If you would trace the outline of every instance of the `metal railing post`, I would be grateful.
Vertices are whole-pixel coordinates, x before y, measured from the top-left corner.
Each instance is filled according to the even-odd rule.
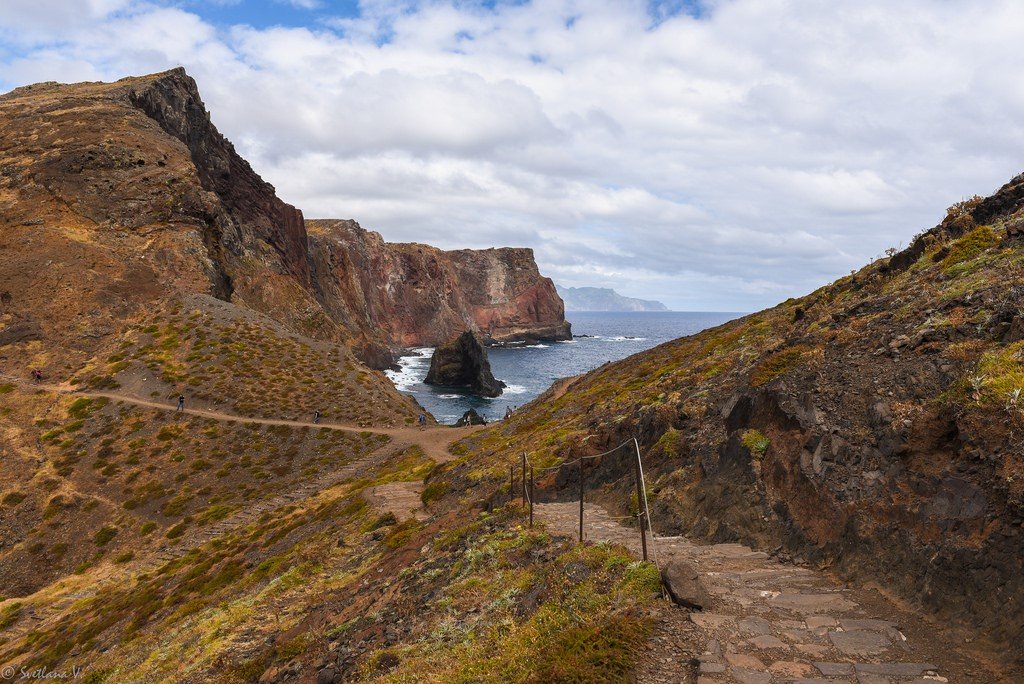
[[[526,467],[526,462],[527,458],[525,450],[521,458],[521,475],[522,479],[521,482],[522,488],[521,497],[523,506],[525,507],[527,503]]]
[[[583,470],[584,462],[582,456],[579,460],[579,495],[580,499],[579,506],[579,541],[582,543],[584,539],[584,530],[583,526],[584,522],[584,474]]]
[[[648,554],[645,525],[646,503],[646,498],[643,489],[639,450],[637,450],[635,464],[635,475],[637,495],[638,520],[640,529],[642,548],[642,554],[644,562],[648,560]]]
[[[531,528],[533,527],[535,490],[534,485],[534,469],[531,464],[530,469],[529,498],[529,524]]]

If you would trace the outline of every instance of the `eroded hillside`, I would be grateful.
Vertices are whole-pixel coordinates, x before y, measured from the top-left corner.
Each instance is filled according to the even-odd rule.
[[[911,247],[802,298],[603,367],[534,402],[506,424],[475,437],[450,474],[471,488],[488,488],[507,478],[507,454],[528,450],[534,462],[545,465],[611,447],[634,435],[639,437],[651,473],[648,480],[656,529],[716,541],[739,541],[826,567],[846,578],[877,585],[946,619],[1006,658],[1020,658],[1024,618],[1024,457],[1019,438],[1024,428],[1024,318],[1021,313],[1024,254],[1024,177],[1018,177],[989,199],[978,198],[953,206],[942,224],[918,237]],[[623,512],[634,487],[630,462],[622,459],[602,459],[588,478],[609,507]],[[558,492],[570,484],[550,478],[543,485]]]
[[[360,358],[378,368],[389,365],[394,347],[442,342],[470,328],[491,332],[497,341],[568,336],[562,304],[550,280],[540,275],[529,250],[443,252],[423,245],[405,250],[364,232],[339,229],[310,243],[301,211],[282,201],[213,125],[194,81],[180,69],[111,83],[45,84],[22,87],[0,97],[0,324],[0,365],[49,364],[53,373],[68,376],[125,323],[177,291],[208,295],[269,316],[297,334],[354,348]],[[430,254],[420,268],[410,256],[426,249]],[[437,298],[447,303],[443,316],[435,313],[431,306]],[[36,341],[47,350],[24,354],[25,345]]]

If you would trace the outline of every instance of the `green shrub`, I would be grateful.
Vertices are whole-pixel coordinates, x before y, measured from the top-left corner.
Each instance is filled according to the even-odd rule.
[[[946,270],[957,264],[971,260],[988,249],[998,244],[999,238],[991,226],[979,226],[953,243],[941,263],[941,267]]]
[[[187,528],[189,524],[183,520],[183,521],[175,525],[168,530],[165,536],[169,539],[176,539],[182,536]]]
[[[679,431],[674,428],[669,428],[659,439],[654,448],[655,451],[661,451],[662,454],[667,457],[673,456],[677,452],[681,439],[681,435]]]
[[[168,501],[161,507],[161,513],[168,517],[175,517],[183,512],[188,503],[193,497],[189,494],[183,493]]]
[[[765,384],[797,367],[808,350],[804,345],[797,345],[770,355],[761,361],[754,370],[751,376],[750,382],[752,386],[757,387]]]
[[[397,520],[393,513],[389,511],[364,524],[361,529],[362,532],[370,532],[386,526],[395,525]]]
[[[0,629],[6,629],[16,622],[20,615],[22,607],[21,602],[14,602],[4,607],[0,613]]]
[[[426,486],[421,496],[421,500],[424,505],[428,505],[432,502],[441,498],[446,494],[449,488],[449,483],[444,481],[435,481]]]
[[[107,390],[120,388],[121,384],[112,377],[108,375],[92,377],[87,382],[88,387],[95,390]]]
[[[95,535],[93,541],[98,546],[103,546],[110,542],[117,534],[117,529],[109,526],[103,526]]]
[[[181,428],[177,426],[166,425],[162,427],[156,436],[158,440],[165,441],[170,441],[178,437],[181,433]]]
[[[196,517],[196,522],[201,525],[219,521],[228,517],[234,509],[226,505],[213,505],[200,512]]]
[[[763,456],[771,445],[769,438],[761,432],[755,429],[751,429],[744,432],[742,436],[742,443],[751,453],[757,457]]]
[[[2,502],[4,505],[15,506],[22,502],[26,498],[25,494],[19,491],[11,491],[4,495]]]
[[[92,399],[84,397],[80,397],[73,401],[68,408],[68,415],[77,419],[84,418],[88,413],[90,408],[93,403]]]

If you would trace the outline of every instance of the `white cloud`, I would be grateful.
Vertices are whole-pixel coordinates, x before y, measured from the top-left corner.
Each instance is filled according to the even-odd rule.
[[[183,9],[127,0],[93,0],[48,21],[51,0],[15,1],[0,17],[0,83],[12,86],[34,81],[112,78],[184,65],[197,80],[215,122],[283,196],[313,216],[351,217],[391,239],[418,240],[449,247],[515,244],[535,247],[543,269],[568,285],[609,285],[635,296],[657,297],[676,307],[749,310],[812,289],[913,235],[942,216],[945,206],[970,194],[990,192],[1024,166],[1024,56],[1018,45],[1024,22],[1016,0],[908,0],[895,7],[889,2],[823,3],[810,0],[715,0],[700,17],[655,11],[643,0],[545,0],[499,3],[491,10],[466,1],[362,0],[359,18],[333,18],[329,4],[311,8],[307,28],[215,27]]]
[[[278,0],[285,2],[295,8],[306,10],[315,10],[324,7],[324,2],[321,0]]]

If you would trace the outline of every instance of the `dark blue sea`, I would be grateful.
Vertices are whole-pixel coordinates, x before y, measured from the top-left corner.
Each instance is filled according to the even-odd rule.
[[[490,421],[503,417],[507,407],[526,404],[544,392],[555,380],[589,371],[608,361],[615,361],[648,349],[667,341],[698,332],[736,318],[743,314],[704,312],[569,312],[567,316],[577,337],[570,341],[511,348],[491,348],[488,352],[493,374],[508,385],[503,394],[495,399],[480,398],[451,389],[428,386],[422,383],[429,368],[431,348],[416,349],[400,359],[400,370],[387,372],[398,389],[411,395],[442,424],[453,424],[468,408],[474,408]]]

